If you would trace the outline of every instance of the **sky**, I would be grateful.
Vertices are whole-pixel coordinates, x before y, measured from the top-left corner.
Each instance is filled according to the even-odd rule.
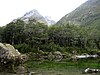
[[[44,16],[50,16],[53,20],[57,21],[59,20],[65,15],[76,9],[76,8],[86,1],[88,0],[1,0],[0,3],[0,26],[3,26],[7,24],[13,20],[14,19],[19,18],[17,17],[22,17],[25,13],[30,11],[34,9],[38,10],[39,13]]]

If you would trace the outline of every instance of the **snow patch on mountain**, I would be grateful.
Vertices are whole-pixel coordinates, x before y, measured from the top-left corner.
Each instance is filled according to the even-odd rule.
[[[55,21],[51,19],[51,18],[47,16],[43,16],[35,9],[31,10],[30,12],[28,12],[22,16],[23,17],[17,18],[22,20],[26,23],[28,23],[29,21],[33,22],[31,21],[35,22],[38,22],[43,23],[47,25],[51,25],[55,24]],[[18,19],[14,19],[13,22],[14,22]]]
[[[56,22],[55,21],[50,18],[52,17],[46,16],[44,17],[48,24],[49,25],[54,25]]]

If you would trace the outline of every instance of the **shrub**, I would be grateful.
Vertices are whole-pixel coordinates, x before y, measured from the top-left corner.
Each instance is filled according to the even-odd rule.
[[[32,51],[32,48],[27,44],[19,44],[14,46],[16,47],[14,48],[18,49],[19,52],[23,53],[27,53]]]

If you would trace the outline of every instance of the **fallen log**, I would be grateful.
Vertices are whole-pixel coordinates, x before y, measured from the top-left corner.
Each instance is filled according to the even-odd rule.
[[[100,69],[96,69],[86,68],[83,72],[83,73],[87,73],[91,74],[96,73],[100,73]]]

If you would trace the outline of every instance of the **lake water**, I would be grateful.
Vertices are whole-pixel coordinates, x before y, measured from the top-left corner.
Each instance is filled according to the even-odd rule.
[[[39,70],[35,71],[36,73],[32,75],[100,75],[100,74],[82,74],[82,71],[81,70],[73,69],[71,70],[73,71],[71,71],[67,69],[68,70],[41,70],[37,71]],[[0,73],[0,75],[16,75],[18,74],[5,73]],[[28,75],[30,74],[26,74],[24,75]]]
[[[98,74],[84,74],[81,72],[85,69],[73,68],[68,68],[66,69],[60,68],[59,69],[55,68],[57,69],[53,68],[42,69],[40,68],[35,68],[33,69],[29,69],[33,72],[35,72],[35,73],[31,75],[100,75],[100,73]],[[0,75],[16,75],[18,74],[7,73],[1,72]],[[24,74],[25,75],[30,75],[28,74]],[[22,75],[23,75],[23,74],[22,74]]]

